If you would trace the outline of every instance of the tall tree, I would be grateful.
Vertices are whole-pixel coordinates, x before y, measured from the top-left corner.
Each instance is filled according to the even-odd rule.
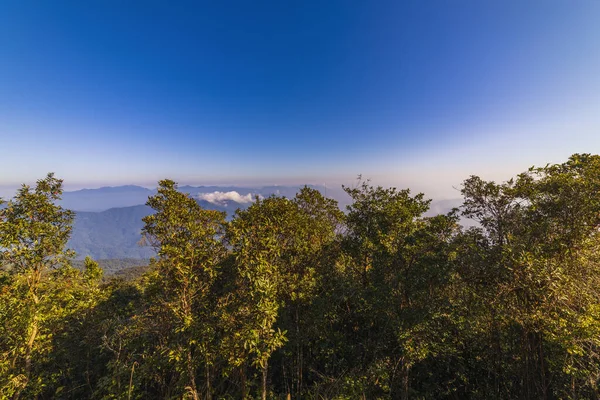
[[[279,291],[283,303],[278,324],[287,334],[288,341],[278,354],[283,366],[275,370],[283,370],[283,376],[279,378],[285,385],[279,389],[284,390],[292,397],[303,398],[309,370],[305,366],[306,361],[310,362],[311,347],[319,345],[318,341],[323,333],[322,328],[316,322],[318,315],[324,309],[315,309],[315,303],[323,287],[323,281],[328,276],[336,261],[339,253],[337,245],[341,226],[344,216],[335,200],[326,198],[317,190],[305,186],[300,190],[292,201],[294,216],[289,220],[290,226],[288,234],[291,240],[286,241],[286,247],[282,249],[281,279]]]
[[[14,198],[7,203],[5,208],[0,209],[0,265],[8,284],[6,288],[11,308],[3,317],[11,317],[15,319],[2,322],[10,326],[4,339],[0,339],[2,348],[1,377],[1,384],[5,391],[12,391],[12,398],[19,398],[24,388],[28,387],[29,393],[33,394],[41,387],[41,383],[32,380],[33,359],[46,350],[48,335],[46,323],[50,317],[49,311],[52,307],[45,295],[44,286],[49,277],[51,270],[67,264],[73,253],[65,248],[71,232],[71,226],[74,216],[73,212],[64,209],[57,204],[62,194],[62,180],[55,178],[51,172],[45,179],[38,180],[35,190],[25,184],[20,188]]]
[[[155,213],[144,218],[145,225],[142,231],[145,237],[158,251],[158,257],[154,265],[154,270],[148,290],[150,303],[145,320],[153,324],[152,320],[159,318],[168,323],[166,332],[160,332],[166,348],[159,351],[167,354],[169,361],[179,376],[177,380],[179,390],[186,390],[194,398],[198,398],[200,391],[197,375],[203,369],[204,395],[209,400],[212,396],[212,382],[214,378],[211,373],[216,355],[216,326],[215,299],[213,295],[213,285],[219,271],[219,266],[226,253],[225,248],[221,239],[224,232],[225,214],[221,212],[203,209],[196,200],[177,190],[177,184],[170,180],[159,181],[158,193],[148,199],[147,205],[154,209]]]
[[[365,181],[358,187],[345,189],[354,201],[348,208],[346,220],[347,230],[344,246],[348,259],[348,267],[355,282],[353,286],[357,294],[353,300],[355,311],[350,323],[354,325],[349,331],[352,335],[347,339],[358,345],[356,357],[366,383],[363,390],[370,396],[377,396],[379,392],[387,393],[393,398],[408,398],[410,394],[410,372],[414,365],[434,352],[438,340],[435,327],[440,326],[445,318],[440,299],[447,284],[451,266],[448,248],[458,228],[457,217],[453,213],[426,219],[423,214],[428,210],[430,201],[425,199],[423,194],[411,196],[409,190],[385,189],[381,187],[372,187]]]
[[[478,221],[480,226],[468,232],[473,245],[460,256],[466,263],[460,268],[461,276],[475,292],[470,310],[479,310],[480,314],[470,314],[472,321],[489,321],[485,330],[490,344],[482,350],[483,359],[490,359],[488,372],[495,382],[485,389],[489,397],[500,398],[519,396],[530,398],[546,398],[561,397],[572,398],[597,396],[597,378],[593,381],[577,380],[582,366],[588,375],[597,376],[596,342],[589,340],[598,329],[599,323],[596,306],[600,300],[596,285],[598,273],[598,228],[600,224],[600,202],[597,195],[600,188],[600,157],[587,155],[574,155],[566,163],[534,168],[503,184],[484,181],[474,176],[464,182],[463,191],[465,198],[463,214]],[[570,386],[563,378],[571,375]],[[569,360],[569,367],[559,360]],[[478,258],[484,262],[471,262]]]
[[[269,360],[273,352],[286,342],[285,333],[275,327],[282,304],[281,290],[284,274],[284,256],[287,250],[294,243],[294,225],[297,214],[297,206],[291,201],[282,197],[270,197],[266,199],[256,198],[255,203],[246,210],[238,211],[228,227],[227,238],[235,255],[236,274],[232,306],[232,310],[227,318],[233,331],[229,334],[224,343],[231,350],[230,362],[243,367],[248,362],[261,370],[261,398],[265,400],[267,396],[267,385]]]

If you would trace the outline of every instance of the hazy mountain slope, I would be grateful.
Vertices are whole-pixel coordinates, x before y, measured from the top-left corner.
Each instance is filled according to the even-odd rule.
[[[111,208],[135,206],[145,204],[149,196],[157,191],[138,186],[130,185],[126,186],[110,187],[104,187],[96,189],[86,189],[68,192],[64,192],[60,204],[65,208],[77,211],[103,211]]]
[[[143,205],[115,208],[100,212],[76,212],[73,230],[68,246],[77,252],[77,258],[81,259],[88,255],[95,259],[122,259],[126,258],[145,259],[154,255],[154,251],[149,247],[141,247],[139,243],[141,239],[141,231],[144,225],[142,219],[153,211],[150,207]],[[237,208],[245,208],[250,204],[240,204],[230,201],[219,204],[214,204],[204,200],[197,200],[202,207],[214,210],[225,211],[230,219]]]
[[[96,259],[137,258],[149,258],[155,254],[150,247],[142,247],[138,245],[141,238],[140,232],[143,226],[142,218],[152,212],[151,208],[144,205],[130,207],[114,208],[101,212],[77,212],[75,219],[72,236],[68,246],[77,252],[78,259],[89,255]]]

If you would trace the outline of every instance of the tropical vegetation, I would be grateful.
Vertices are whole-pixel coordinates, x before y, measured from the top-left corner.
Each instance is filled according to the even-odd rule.
[[[575,154],[565,163],[534,167],[501,184],[471,175],[462,185],[463,206],[442,215],[428,215],[430,201],[422,194],[371,185],[367,180],[345,189],[353,202],[344,211],[317,190],[305,187],[293,198],[274,196],[258,199],[228,220],[223,212],[205,209],[170,180],[163,180],[147,203],[155,212],[143,219],[144,244],[155,247],[157,255],[142,275],[134,279],[109,278],[91,257],[76,268],[67,246],[74,214],[58,205],[63,183],[51,173],[32,187],[25,185],[0,210],[0,398],[13,399],[572,399],[600,398],[600,155]]]

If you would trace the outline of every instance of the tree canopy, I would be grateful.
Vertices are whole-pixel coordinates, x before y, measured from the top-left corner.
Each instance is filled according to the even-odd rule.
[[[463,206],[440,215],[428,214],[430,202],[423,193],[373,186],[366,180],[345,189],[352,202],[344,211],[316,190],[305,187],[293,198],[274,196],[259,199],[227,220],[222,212],[203,209],[195,199],[179,191],[176,182],[164,179],[146,204],[155,211],[143,219],[144,244],[154,246],[157,255],[139,277],[127,280],[104,276],[101,266],[90,258],[76,265],[67,246],[74,214],[58,206],[63,182],[50,173],[33,188],[25,185],[0,210],[0,398],[13,399],[235,399],[567,399],[600,398],[600,155],[575,154],[565,163],[534,167],[504,182],[486,181],[475,175],[466,179],[461,187]]]

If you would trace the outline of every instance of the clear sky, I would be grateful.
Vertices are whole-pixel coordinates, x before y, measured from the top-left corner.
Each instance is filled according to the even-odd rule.
[[[60,1],[7,0],[0,2],[0,186],[34,181],[52,170],[72,187],[129,184],[151,185],[164,176],[192,184],[349,183],[359,172],[379,184],[411,187],[435,195],[452,196],[452,189],[471,173],[501,180],[534,164],[563,161],[573,152],[600,153],[600,0],[536,0],[294,1],[130,1],[118,0]]]

